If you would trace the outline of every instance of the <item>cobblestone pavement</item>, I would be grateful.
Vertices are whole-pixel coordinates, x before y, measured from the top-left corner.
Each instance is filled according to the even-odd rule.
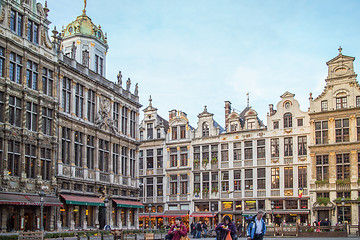
[[[281,237],[273,238],[265,237],[264,240],[298,240],[315,240],[312,238],[305,238],[289,237],[290,238]],[[350,236],[346,238],[318,238],[316,239],[325,240],[351,240],[360,239],[360,237]],[[190,237],[190,239],[203,240],[207,240],[216,239],[214,238],[194,238]],[[239,240],[246,240],[246,238],[244,237],[240,237]]]

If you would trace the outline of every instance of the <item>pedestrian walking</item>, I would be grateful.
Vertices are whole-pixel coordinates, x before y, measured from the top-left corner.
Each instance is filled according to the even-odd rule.
[[[185,237],[187,236],[187,232],[186,227],[182,222],[182,221],[181,217],[177,217],[176,216],[175,223],[170,229],[168,233],[169,238],[173,240],[179,240],[182,238],[180,237]]]
[[[222,223],[218,224],[215,230],[217,233],[217,240],[225,240],[229,232],[232,239],[233,240],[237,240],[236,229],[235,224],[231,221],[230,217],[226,215],[224,218]]]
[[[201,222],[198,222],[196,225],[196,238],[201,238],[202,226]]]
[[[247,229],[247,239],[250,240],[263,240],[263,238],[266,232],[266,227],[265,222],[263,219],[264,213],[263,211],[259,211],[257,214],[250,222]]]

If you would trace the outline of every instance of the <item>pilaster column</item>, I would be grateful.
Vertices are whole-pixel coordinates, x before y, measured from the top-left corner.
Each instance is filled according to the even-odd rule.
[[[328,125],[328,138],[329,144],[335,143],[336,139],[335,138],[335,122],[334,118],[329,118]]]
[[[71,88],[70,92],[71,90],[70,103],[70,113],[72,116],[76,116],[75,113],[75,90],[76,82],[72,80],[71,81]]]
[[[90,120],[88,118],[87,120],[88,112],[87,104],[88,96],[88,91],[89,89],[85,87],[83,89],[84,98],[83,105],[83,119],[86,121]]]

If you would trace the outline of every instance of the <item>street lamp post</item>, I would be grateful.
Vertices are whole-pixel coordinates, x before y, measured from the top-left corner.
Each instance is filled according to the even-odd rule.
[[[106,196],[104,200],[105,210],[105,228],[108,224],[108,219],[109,205],[108,207],[109,200]]]
[[[342,208],[342,216],[343,222],[342,222],[344,225],[344,212],[345,200],[344,195],[341,200]]]
[[[211,228],[215,225],[215,221],[213,211],[214,213],[215,208],[215,204],[213,203],[211,203],[211,208],[212,220],[212,224]]]
[[[152,204],[150,204],[148,205],[149,209],[149,229],[151,229],[151,214]]]
[[[274,209],[275,205],[274,201],[271,201],[272,217],[272,222],[275,226],[274,221]]]
[[[41,227],[40,225],[40,230],[43,232],[44,231],[43,220],[44,215],[43,210],[44,199],[45,193],[42,189],[39,193],[40,199],[40,204],[41,216],[40,223]]]

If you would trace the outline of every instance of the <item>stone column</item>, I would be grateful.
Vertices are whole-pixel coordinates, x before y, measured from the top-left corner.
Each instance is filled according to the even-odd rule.
[[[336,142],[335,131],[335,122],[334,118],[329,118],[328,125],[328,138],[329,144],[332,144]]]
[[[75,219],[73,218],[73,214],[72,214],[74,209],[74,205],[69,205],[69,224],[70,222],[69,227],[70,230],[74,230],[75,228]]]
[[[74,144],[74,139],[75,141],[74,133],[76,133],[72,130],[74,129],[70,129],[70,148],[69,146],[70,155],[69,164],[71,169],[70,171],[70,175],[71,177],[75,177],[75,161]]]
[[[94,225],[95,223],[95,228],[99,228],[99,206],[95,206],[95,220]]]
[[[83,105],[83,119],[86,121],[90,120],[88,118],[87,120],[88,112],[87,104],[88,96],[88,91],[89,89],[85,87],[83,89],[84,98]]]
[[[1,208],[1,230],[2,232],[6,232],[7,228],[7,217],[8,213],[7,208],[4,204]]]
[[[73,117],[77,116],[75,114],[75,90],[76,82],[72,80],[71,81],[71,85],[70,83],[71,90],[70,88],[71,93],[70,100],[70,113]]]

